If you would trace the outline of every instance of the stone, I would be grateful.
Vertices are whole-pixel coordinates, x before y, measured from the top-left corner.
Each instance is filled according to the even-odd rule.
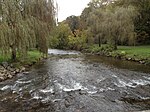
[[[2,72],[5,74],[9,73],[8,72],[6,69]]]
[[[12,76],[15,76],[17,74],[11,73]]]
[[[0,70],[3,70],[4,68],[4,67],[0,65]]]
[[[5,68],[7,68],[9,66],[8,62],[2,62],[2,66]]]
[[[8,77],[8,78],[12,78],[13,76],[9,74]]]
[[[8,73],[4,73],[6,74],[2,75],[6,78],[8,77]]]
[[[9,66],[8,68],[7,66],[7,70],[11,71],[12,72],[15,70],[13,68]]]
[[[22,67],[20,70],[20,72],[25,72],[25,67]]]
[[[16,73],[15,69],[12,73],[12,74],[16,74]]]
[[[4,75],[3,74],[2,75],[0,71],[0,77]]]
[[[79,94],[82,95],[86,95],[88,93],[85,91],[81,91],[80,89]]]
[[[6,79],[4,77],[0,77],[0,82],[4,80]]]
[[[15,74],[19,73],[20,71],[18,68],[15,70]]]
[[[0,77],[4,77],[6,75],[4,73],[0,73]]]
[[[132,60],[132,58],[128,58],[128,60]]]
[[[142,64],[144,64],[146,62],[144,61],[138,61]]]

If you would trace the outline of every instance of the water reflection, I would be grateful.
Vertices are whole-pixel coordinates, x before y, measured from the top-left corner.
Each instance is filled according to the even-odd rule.
[[[150,66],[141,64],[140,63],[123,60],[117,59],[111,57],[107,57],[95,55],[85,55],[85,60],[87,60],[91,62],[95,62],[102,63],[109,66],[118,68],[122,69],[126,69],[129,70],[142,72],[146,73],[150,73]]]

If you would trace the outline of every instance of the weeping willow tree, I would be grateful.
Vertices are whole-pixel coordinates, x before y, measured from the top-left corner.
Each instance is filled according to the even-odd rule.
[[[48,46],[48,42],[47,42],[49,34],[51,30],[55,24],[55,18],[54,20],[55,12],[55,11],[52,0],[1,0],[0,5],[1,6],[0,13],[1,13],[0,18],[1,18],[0,23],[0,47],[2,54],[9,55],[11,52],[12,60],[16,60],[16,56],[18,53],[20,57],[26,56],[29,49],[37,47],[39,51],[43,53],[43,54],[47,54]]]
[[[92,29],[91,31],[95,37],[94,38],[98,41],[99,45],[100,46],[102,39],[104,42],[104,38],[106,40],[109,45],[110,45],[115,49],[117,49],[117,45],[121,43],[122,44],[126,43],[129,45],[133,45],[135,40],[136,36],[134,25],[134,20],[138,13],[135,8],[136,7],[130,6],[126,7],[122,7],[114,6],[116,4],[107,4],[109,5],[104,5],[104,7],[99,7],[93,8],[89,15],[88,20],[88,26]]]
[[[135,7],[130,6],[125,8],[123,7],[117,7],[114,9],[113,10],[107,9],[106,10],[103,16],[104,16],[104,20],[102,21],[100,27],[101,25],[101,29],[103,29],[103,34],[107,39],[109,44],[115,49],[117,49],[117,47],[118,43],[122,43],[123,42],[128,43],[128,45],[133,45],[134,43],[135,37],[136,39],[136,34],[134,30],[135,29],[134,26],[134,18],[136,17],[137,13],[134,8]]]

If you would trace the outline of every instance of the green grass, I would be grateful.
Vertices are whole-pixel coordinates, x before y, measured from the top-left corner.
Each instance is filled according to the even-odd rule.
[[[0,63],[5,62],[9,62],[10,60],[10,56],[6,56],[0,55]]]
[[[150,58],[150,46],[118,46],[118,48],[117,52],[121,52],[119,53],[124,52],[125,52],[126,56],[131,57],[144,58],[142,59],[146,58]]]
[[[16,62],[14,63],[18,64],[18,67],[21,63],[21,65],[30,64],[37,62],[41,57],[42,56],[40,52],[36,50],[32,50],[34,51],[28,51],[28,55],[26,57],[22,58],[20,58],[18,57]],[[11,62],[10,56],[6,56],[0,55],[0,63],[5,62]]]
[[[40,58],[41,58],[42,55],[41,54],[39,51],[28,51],[28,55],[27,59],[32,60],[36,60]]]
[[[32,51],[28,51],[28,53],[26,57],[18,59],[18,60],[17,64],[21,65],[19,64],[24,65],[33,65],[31,64],[35,63],[40,60],[41,56],[42,56],[40,52],[36,50]],[[19,63],[18,64],[18,62],[19,62]]]
[[[150,45],[146,45],[148,46],[120,46],[116,47],[119,49],[113,52],[123,53],[122,52],[129,56],[134,56],[141,57],[145,58],[143,57],[148,58],[150,58]],[[90,51],[99,52],[103,46],[104,49],[105,47],[106,49],[106,46],[108,45],[104,44],[100,47],[96,44],[89,46],[88,49]]]
[[[145,63],[150,63],[150,45],[144,46],[117,46],[118,50],[114,50],[110,48],[112,47],[109,47],[109,46],[105,44],[100,47],[97,44],[89,46],[88,47],[86,51],[92,53],[102,53],[102,55],[104,51],[104,54],[107,54],[105,55],[109,54],[109,56],[115,57],[119,57],[127,59],[136,60],[134,61],[139,61],[143,60],[147,62]]]
[[[97,44],[94,44],[87,47],[89,48],[87,49],[89,53],[90,52],[95,53],[100,51],[101,50],[101,46],[100,48]]]

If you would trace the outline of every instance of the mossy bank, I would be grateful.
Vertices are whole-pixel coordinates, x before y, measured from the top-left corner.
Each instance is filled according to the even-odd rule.
[[[31,51],[28,51],[27,57],[26,55],[24,58],[20,58],[18,57],[16,61],[12,62],[10,58],[10,56],[0,56],[0,82],[5,80],[7,79],[14,78],[12,77],[18,74],[21,73],[28,71],[31,67],[33,65],[38,62],[42,59],[43,59],[42,56],[43,55],[39,52],[35,50]]]
[[[150,65],[150,46],[118,46],[118,49],[117,50],[113,50],[113,48],[111,48],[111,47],[107,45],[103,45],[100,47],[97,45],[91,45],[93,46],[88,46],[87,48],[82,51],[85,53],[89,53],[93,54],[106,56],[109,57],[113,57],[119,59],[133,61],[143,64]]]

